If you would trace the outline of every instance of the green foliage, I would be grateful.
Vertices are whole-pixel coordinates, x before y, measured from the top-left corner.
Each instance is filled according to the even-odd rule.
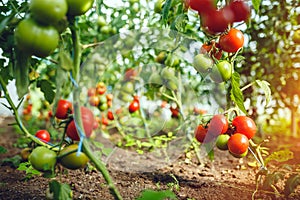
[[[7,152],[7,149],[5,147],[1,146],[0,147],[0,154],[3,154]]]
[[[260,80],[256,80],[256,82],[258,85],[264,92],[266,100],[266,105],[267,107],[271,99],[271,94],[270,83],[266,82],[268,81]]]
[[[238,107],[243,113],[247,114],[247,112],[244,105],[244,97],[242,92],[240,88],[240,75],[238,73],[234,72],[232,75],[231,80],[231,86],[232,86],[230,94],[232,100]]]
[[[58,200],[71,200],[73,195],[72,196],[72,191],[69,185],[67,184],[57,182],[59,181],[54,180],[50,182],[49,183],[50,194],[54,193],[53,194],[53,199]]]
[[[22,162],[24,163],[20,163],[19,168],[18,166],[17,170],[24,171],[25,171],[26,175],[25,180],[26,180],[30,179],[36,175],[40,175],[41,174],[38,170],[34,169],[30,163],[31,162]]]
[[[271,161],[284,162],[294,158],[293,152],[288,149],[284,149],[286,150],[282,150],[276,151],[272,153],[265,159],[265,163],[266,165]]]
[[[139,200],[158,200],[173,199],[177,199],[176,195],[171,191],[169,190],[158,191],[150,190],[144,190],[141,195],[141,196],[136,199]]]
[[[253,6],[257,13],[258,12],[259,12],[260,5],[262,0],[252,0],[252,2]]]

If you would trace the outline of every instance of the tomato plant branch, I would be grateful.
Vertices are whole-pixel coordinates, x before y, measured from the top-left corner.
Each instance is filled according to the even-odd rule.
[[[112,195],[116,198],[115,199],[121,200],[122,198],[120,194],[115,186],[105,165],[101,160],[94,155],[91,149],[85,136],[85,135],[84,131],[81,131],[83,135],[80,136],[83,137],[82,142],[82,150],[95,165],[98,171],[99,170],[100,171],[108,185]],[[71,28],[74,52],[73,65],[74,63],[73,70],[73,76],[76,82],[77,84],[79,80],[81,54],[80,37],[79,39],[78,29],[74,20],[73,19],[70,28]],[[79,89],[77,85],[73,91],[73,97],[74,103],[73,101],[74,109],[74,118],[77,123],[79,127],[77,127],[78,129],[83,130],[84,130],[82,122],[81,117],[79,102],[79,98],[80,88]]]
[[[18,109],[19,105],[17,106],[14,104],[6,87],[6,85],[1,75],[0,78],[0,84],[3,91],[6,99],[10,107],[6,106],[8,108],[12,111],[16,121],[18,125],[21,130],[25,135],[25,136],[29,138],[36,143],[40,145],[45,146],[48,148],[51,148],[52,146],[45,143],[40,140],[30,133],[23,124],[23,123],[20,116],[18,112]]]

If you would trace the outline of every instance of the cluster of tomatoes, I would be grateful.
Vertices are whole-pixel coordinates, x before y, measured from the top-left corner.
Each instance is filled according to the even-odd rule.
[[[187,6],[196,11],[197,11],[201,19],[202,26],[207,29],[209,33],[215,34],[218,33],[223,32],[227,29],[229,25],[233,24],[235,22],[239,22],[246,21],[250,16],[250,7],[245,1],[241,0],[234,0],[229,2],[229,4],[219,9],[217,9],[216,5],[214,0],[187,0],[186,2]]]
[[[90,105],[95,107],[101,111],[101,118],[97,117],[95,118],[96,122],[94,126],[94,128],[97,128],[101,123],[101,128],[104,130],[109,123],[108,119],[109,120],[114,120],[114,116],[112,111],[110,110],[109,110],[112,106],[113,98],[113,94],[106,94],[107,90],[105,83],[101,82],[100,82],[95,86],[97,87],[92,87],[88,89],[88,100]],[[106,111],[106,116],[105,114]]]
[[[57,0],[49,1],[31,0],[29,4],[30,13],[29,17],[22,20],[17,26],[14,34],[17,47],[25,53],[29,55],[34,55],[40,57],[45,57],[51,54],[55,50],[58,45],[59,39],[59,33],[67,27],[61,24],[67,24],[66,16],[71,17],[81,15],[91,8],[93,4],[93,0],[80,1],[74,0]]]
[[[21,153],[22,157],[27,154],[28,159],[34,168],[42,172],[53,173],[55,167],[58,162],[64,167],[68,169],[77,169],[81,168],[85,166],[89,160],[87,156],[82,152],[77,155],[78,144],[77,143],[80,139],[80,135],[77,130],[73,116],[74,111],[73,106],[71,102],[63,99],[60,99],[57,104],[55,115],[56,119],[61,123],[59,124],[65,124],[65,128],[64,128],[66,135],[75,143],[62,146],[61,150],[57,150],[55,151],[44,146],[39,146],[34,148],[32,152],[25,149]],[[81,106],[80,109],[81,115],[81,119],[83,126],[84,131],[87,138],[91,137],[93,131],[95,127],[95,121],[94,115],[91,110],[86,107]],[[49,143],[51,140],[51,135],[47,130],[41,129],[36,132],[35,135],[38,139],[45,143]]]
[[[195,69],[201,74],[209,74],[212,80],[218,83],[229,81],[234,70],[231,62],[227,61],[226,59],[222,60],[224,53],[231,54],[236,53],[244,46],[244,36],[242,32],[235,28],[228,28],[235,22],[242,22],[247,20],[250,16],[250,8],[248,4],[242,0],[235,0],[230,2],[225,6],[219,9],[217,9],[213,0],[191,0],[187,2],[191,9],[198,11],[201,20],[201,24],[210,34],[214,35],[214,39],[208,42],[203,44],[198,55],[195,56],[193,63]]]
[[[196,127],[195,132],[195,138],[201,143],[208,143],[216,141],[216,146],[221,150],[229,150],[230,154],[231,154],[235,157],[241,158],[247,155],[249,146],[249,140],[256,134],[257,128],[255,122],[250,118],[246,116],[236,116],[232,121],[230,125],[225,115],[220,114],[218,115],[214,115],[208,124],[209,125],[205,125],[201,124]]]

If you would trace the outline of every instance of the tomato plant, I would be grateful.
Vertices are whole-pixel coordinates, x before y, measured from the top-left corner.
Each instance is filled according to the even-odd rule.
[[[44,142],[49,142],[50,140],[50,135],[48,131],[46,130],[38,130],[35,134],[36,138],[37,137]]]
[[[62,99],[60,99],[57,104],[56,112],[55,113],[55,117],[59,119],[67,119],[68,116],[71,112],[72,114],[72,103],[69,101]]]
[[[235,131],[239,133],[244,134],[249,139],[254,138],[252,137],[256,134],[257,128],[255,123],[250,117],[244,116],[238,116],[234,118],[232,122],[232,125],[235,126]]]
[[[38,0],[31,0],[29,5],[31,13],[35,20],[44,24],[54,24],[58,22],[59,20],[63,19],[67,12],[68,6],[66,1],[64,0],[46,0],[42,1]]]
[[[18,25],[16,28],[14,36],[15,36],[16,46],[17,44],[18,48],[29,55],[34,55],[40,57],[45,57],[49,55],[57,48],[59,40],[59,36],[58,32],[54,27],[50,26],[39,25],[39,24],[32,19],[30,18],[26,18],[28,19],[23,19]]]
[[[43,146],[39,146],[34,149],[29,156],[29,158],[28,158],[33,167],[37,170],[43,172],[53,172],[55,166],[57,161],[57,154],[53,151]]]
[[[228,148],[230,152],[231,153],[236,156],[238,156],[242,155],[246,152],[248,151],[249,143],[249,142],[248,138],[244,135],[240,133],[235,133],[229,138],[228,143]]]
[[[84,131],[86,135],[86,137],[90,137],[92,133],[93,129],[94,121],[94,116],[91,110],[85,107],[81,107],[80,112],[81,110],[81,118],[83,125]],[[79,141],[80,139],[79,135],[76,128],[75,122],[73,119],[68,125],[66,131],[67,136],[71,138],[72,140]]]
[[[229,32],[221,36],[220,39],[219,43],[222,49],[227,52],[234,53],[238,51],[239,49],[243,47],[244,43],[244,37],[243,33],[240,30],[233,28],[229,30]]]
[[[86,166],[89,160],[85,153],[81,152],[77,155],[78,144],[71,144],[71,145],[64,147],[60,152],[58,156],[59,158],[59,163],[65,168],[74,170],[82,168]]]

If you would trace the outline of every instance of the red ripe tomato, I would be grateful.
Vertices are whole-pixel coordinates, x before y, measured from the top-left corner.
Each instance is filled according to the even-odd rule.
[[[81,107],[81,118],[83,125],[84,131],[86,135],[86,137],[90,137],[92,133],[94,125],[94,116],[91,110],[85,107]],[[80,139],[79,135],[76,128],[74,120],[73,120],[68,124],[66,132],[67,136],[71,138],[72,140],[79,141]]]
[[[113,111],[108,111],[107,114],[107,118],[110,120],[114,120],[114,116],[112,112]]]
[[[234,14],[234,22],[239,22],[248,20],[248,19],[250,16],[250,8],[248,4],[245,1],[241,0],[236,0],[238,1],[234,1],[229,4],[230,9],[231,9]]]
[[[205,11],[216,9],[215,5],[213,0],[187,0],[187,3],[191,9],[198,11],[200,13],[207,12]]]
[[[211,10],[201,15],[202,25],[202,26],[207,28],[209,32],[213,33],[223,32],[227,29],[229,24],[232,23],[234,15],[230,9],[223,9],[223,8],[219,10]]]
[[[107,125],[109,124],[108,120],[109,119],[104,116],[102,116],[101,121],[102,125],[108,126]]]
[[[66,119],[68,116],[72,111],[72,103],[66,100],[61,99],[61,100],[58,101],[56,112],[55,114],[56,118],[61,119]]]
[[[234,53],[238,51],[239,49],[243,47],[244,43],[244,36],[242,32],[240,30],[232,28],[233,29],[230,29],[228,33],[221,36],[219,42],[219,43],[221,47],[224,51]]]
[[[235,155],[240,155],[244,153],[248,150],[249,145],[249,141],[247,137],[244,135],[240,133],[236,133],[230,137],[228,141],[228,148],[231,153]]]
[[[257,128],[255,122],[250,118],[246,116],[238,116],[234,118],[232,122],[232,125],[235,126],[236,132],[243,134],[249,139],[251,139],[255,134],[257,130]]]
[[[198,141],[201,143],[203,143],[207,135],[207,130],[208,132],[207,128],[206,128],[202,125],[198,125],[195,130],[194,133],[195,137],[197,140]]]
[[[227,132],[228,128],[228,122],[227,118],[223,115],[219,114],[220,115],[214,115],[210,122],[208,129],[208,134],[216,137],[221,134],[223,134]]]
[[[139,110],[140,105],[138,100],[134,100],[130,103],[129,108],[129,112],[132,113],[138,110]]]
[[[35,134],[35,136],[41,140],[41,141],[46,142],[46,143],[50,141],[50,135],[48,131],[46,130],[38,130]]]

